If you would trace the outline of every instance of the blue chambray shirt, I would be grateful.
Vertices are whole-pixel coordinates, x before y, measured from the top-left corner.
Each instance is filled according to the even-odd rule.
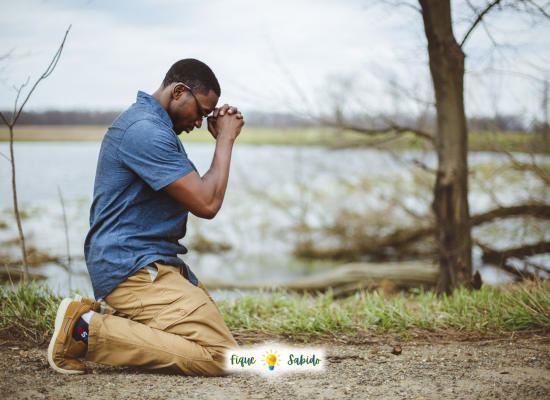
[[[120,283],[140,269],[153,262],[186,268],[189,281],[197,285],[197,278],[177,255],[187,253],[187,249],[177,241],[185,236],[188,211],[161,188],[197,169],[188,159],[183,146],[175,132],[169,115],[155,98],[139,90],[136,102],[120,115],[107,132],[102,142],[96,173],[93,200],[90,213],[90,230],[86,238],[84,248],[87,267],[91,278],[95,298],[99,300],[105,297]]]

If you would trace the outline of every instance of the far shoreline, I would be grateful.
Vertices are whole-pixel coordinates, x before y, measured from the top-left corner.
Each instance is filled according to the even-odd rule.
[[[322,146],[333,149],[344,148],[362,148],[400,150],[419,150],[430,151],[434,150],[432,143],[420,138],[409,132],[395,136],[390,133],[366,134],[323,127],[293,127],[245,126],[235,144],[269,145]],[[14,138],[16,142],[101,142],[109,127],[105,125],[22,125],[14,127]],[[513,152],[520,152],[544,153],[543,146],[538,145],[540,141],[540,135],[532,132],[503,132],[475,131],[471,130],[469,134],[469,152],[485,151],[494,152],[496,147]],[[179,137],[183,143],[215,143],[214,139],[204,127],[189,134],[182,133]],[[9,142],[9,129],[5,126],[0,126],[0,142]],[[388,135],[393,136],[393,140],[387,140]]]

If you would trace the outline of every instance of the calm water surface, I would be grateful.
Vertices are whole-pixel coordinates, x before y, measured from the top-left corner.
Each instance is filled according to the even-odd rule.
[[[313,269],[322,267],[295,260],[290,256],[295,238],[287,232],[301,217],[311,225],[322,224],[330,215],[330,211],[346,202],[359,209],[363,206],[375,207],[379,201],[380,188],[373,189],[373,194],[356,199],[342,192],[342,181],[351,186],[364,182],[365,178],[391,182],[397,175],[405,184],[413,179],[406,159],[421,158],[424,163],[433,167],[436,163],[433,153],[406,152],[400,160],[387,153],[371,149],[340,150],[334,151],[312,146],[237,145],[233,153],[230,179],[225,202],[217,217],[210,221],[191,218],[187,236],[181,243],[189,245],[197,233],[209,240],[226,243],[232,246],[232,250],[221,254],[200,254],[191,250],[187,255],[182,256],[199,278],[210,277],[234,280],[264,280],[281,281],[309,273]],[[71,286],[88,294],[92,293],[83,258],[83,242],[89,228],[88,222],[96,165],[101,143],[91,142],[23,142],[15,144],[18,192],[20,205],[31,216],[22,223],[30,245],[55,255],[66,256],[66,249],[59,189],[65,201],[69,223],[70,247],[75,273]],[[192,143],[185,145],[187,153],[202,175],[207,171],[213,156],[214,145]],[[12,208],[11,177],[9,164],[3,157],[0,161],[0,209]],[[40,269],[48,278],[49,285],[63,293],[69,291],[67,274],[59,265],[51,263]],[[472,213],[485,211],[491,204],[490,196],[475,192],[470,198]],[[0,230],[0,240],[7,240],[18,235],[9,213],[4,212],[0,217],[10,225],[9,229]],[[500,279],[492,268],[482,266],[476,251],[476,268],[480,268],[486,280],[493,281]],[[498,156],[487,154],[472,155],[474,162],[494,161]],[[423,212],[427,205],[409,200],[408,206]],[[0,144],[0,153],[9,154],[8,142]]]

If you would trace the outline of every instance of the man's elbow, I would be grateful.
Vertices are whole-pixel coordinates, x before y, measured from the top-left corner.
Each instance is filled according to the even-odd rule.
[[[211,220],[212,219],[216,216],[219,211],[220,207],[213,207],[209,206],[211,207],[201,207],[200,209],[194,210],[190,210],[192,214],[200,218],[205,219]]]

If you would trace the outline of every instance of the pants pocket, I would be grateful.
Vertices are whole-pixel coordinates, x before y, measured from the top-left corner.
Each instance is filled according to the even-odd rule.
[[[127,288],[123,286],[118,286],[108,295],[104,299],[107,304],[118,312],[125,314],[128,318],[132,319],[137,316],[143,312],[143,307],[141,301]]]
[[[216,309],[202,290],[199,290],[182,296],[158,312],[151,320],[148,324],[150,327],[176,334],[196,342],[203,347],[220,343],[226,340],[226,333],[227,329],[225,323]]]

